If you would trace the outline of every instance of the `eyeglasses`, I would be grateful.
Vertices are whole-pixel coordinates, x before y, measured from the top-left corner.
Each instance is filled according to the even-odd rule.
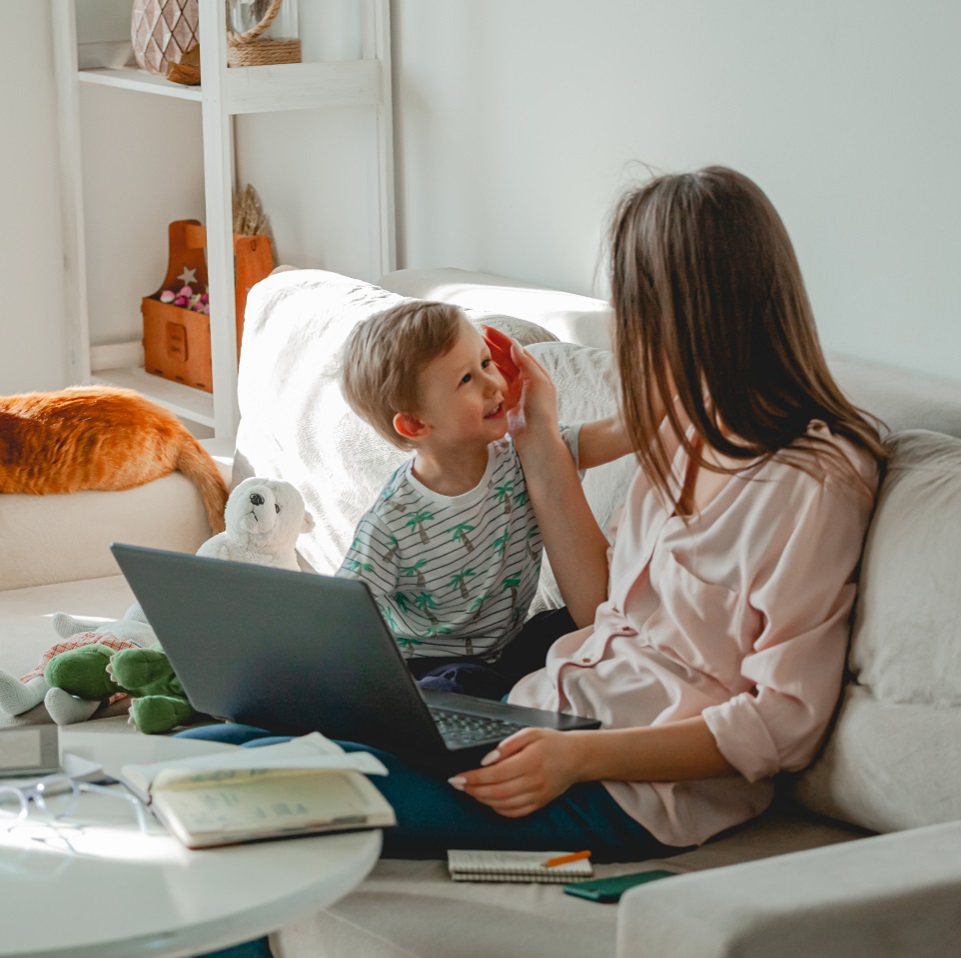
[[[143,805],[134,795],[105,786],[77,780],[62,774],[53,774],[40,779],[32,785],[27,787],[0,785],[0,823],[27,820],[32,804],[45,814],[56,820],[67,819],[75,810],[81,793],[96,793],[124,800],[132,803],[141,832],[147,833],[146,816]]]

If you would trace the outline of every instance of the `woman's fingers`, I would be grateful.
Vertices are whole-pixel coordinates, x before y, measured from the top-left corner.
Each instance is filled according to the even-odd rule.
[[[501,741],[498,746],[481,759],[480,766],[487,766],[506,758],[519,752],[534,740],[536,734],[534,728],[524,728]]]
[[[545,729],[527,728],[504,740],[481,761],[483,767],[466,772],[451,779],[451,784],[501,814],[510,817],[517,817],[534,811],[564,792],[574,779],[565,769],[563,757],[567,750],[562,733]]]
[[[550,376],[546,369],[530,352],[521,346],[515,341],[511,340],[511,359],[520,369],[532,372],[537,371],[549,380]]]
[[[522,759],[524,749],[534,741],[534,729],[525,728],[503,740],[499,745],[482,758],[480,763],[482,767],[459,774],[448,781],[470,791],[480,788],[498,785],[516,778],[524,773],[527,763],[518,759],[519,755]]]

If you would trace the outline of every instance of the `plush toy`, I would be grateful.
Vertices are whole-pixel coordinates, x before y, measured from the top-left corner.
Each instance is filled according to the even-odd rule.
[[[102,644],[92,644],[55,657],[45,667],[44,678],[51,687],[48,698],[57,693],[81,704],[97,703],[119,693],[130,696],[129,720],[142,732],[149,734],[165,732],[188,721],[195,713],[159,644],[146,648],[127,648],[116,651]],[[68,724],[58,720],[58,713],[45,698],[48,709],[58,724]]]
[[[302,497],[297,489],[285,481],[253,477],[244,480],[230,493],[225,510],[226,530],[207,540],[198,550],[197,555],[245,562],[297,571],[300,569],[294,545],[300,533],[314,529],[314,518],[306,511]]]
[[[20,680],[0,670],[0,710],[15,716],[43,701],[52,719],[62,726],[86,720],[106,701],[130,695],[130,719],[140,731],[149,733],[166,732],[195,715],[139,604],[134,604],[120,621],[98,625],[60,613],[54,616],[54,626],[65,641],[47,652],[34,672]],[[208,540],[198,549],[197,555],[299,570],[295,545],[300,533],[312,530],[314,522],[296,488],[284,481],[255,477],[242,481],[229,496],[225,510],[226,530]]]
[[[116,688],[109,689],[109,694],[78,697],[51,685],[45,676],[46,666],[60,657],[77,653],[87,654],[85,650],[98,647],[105,652],[145,648],[156,643],[157,639],[139,603],[134,603],[119,620],[106,622],[76,618],[64,613],[56,613],[53,617],[54,628],[61,640],[45,652],[38,664],[30,673],[19,678],[0,669],[0,712],[13,716],[22,714],[43,702],[51,719],[59,725],[73,724],[90,718],[107,697],[109,705],[125,696]]]

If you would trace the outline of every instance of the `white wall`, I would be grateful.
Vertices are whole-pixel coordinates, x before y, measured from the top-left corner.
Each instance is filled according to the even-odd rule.
[[[322,267],[374,282],[380,274],[378,243],[371,229],[378,203],[376,138],[378,133],[376,108],[368,107],[251,115],[236,118],[235,133],[238,183],[243,186],[250,181],[255,187],[271,220],[279,262]],[[299,5],[299,27],[304,61],[350,59],[361,57],[361,29],[358,0],[303,0]]]
[[[0,20],[16,33],[7,39],[0,62],[0,188],[3,198],[3,219],[0,235],[0,394],[60,388],[66,374],[66,340],[62,322],[63,305],[60,281],[62,260],[58,175],[55,92],[48,4],[0,0]]]
[[[961,5],[954,0],[812,0],[790,3],[741,0],[393,0],[401,265],[452,265],[495,272],[578,292],[604,292],[598,283],[601,236],[611,205],[624,183],[643,174],[642,162],[673,171],[721,161],[754,176],[774,200],[794,237],[827,348],[961,381],[961,56]],[[0,60],[0,172],[8,211],[0,245],[0,282],[5,293],[0,321],[0,394],[65,385],[55,97],[48,2],[0,0],[0,16],[18,32]],[[166,253],[157,220],[203,214],[196,174],[172,175],[171,152],[147,139],[155,127],[122,92],[88,90],[83,95],[92,122],[84,143],[91,176],[86,198],[88,236],[98,241],[91,265],[96,341],[138,336],[139,297],[162,279]],[[271,216],[282,259],[371,276],[361,206],[369,171],[350,157],[333,162],[337,145],[364,134],[370,118],[334,114],[244,118],[237,126],[239,180],[256,185]],[[302,32],[307,56],[353,56],[358,43],[354,0],[300,0]],[[191,104],[175,103],[160,132],[189,130]],[[83,0],[124,8],[127,0]],[[198,149],[187,135],[184,150]]]
[[[403,203],[401,253],[409,267],[453,265],[490,271],[583,293],[595,291],[601,232],[613,200],[625,183],[643,173],[638,161],[671,171],[713,163],[732,165],[753,177],[769,193],[794,238],[827,349],[961,380],[961,7],[955,0],[808,0],[788,3],[765,0],[483,0],[399,0],[395,5],[395,65]]]

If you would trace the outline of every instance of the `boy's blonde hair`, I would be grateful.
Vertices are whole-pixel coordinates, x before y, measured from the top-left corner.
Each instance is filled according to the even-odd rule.
[[[465,315],[457,306],[429,301],[408,301],[370,317],[357,325],[348,336],[342,355],[342,392],[353,410],[370,424],[387,440],[401,449],[412,449],[414,444],[394,430],[393,419],[398,412],[416,412],[418,405],[417,383],[420,372],[432,360],[447,353],[454,345]]]

